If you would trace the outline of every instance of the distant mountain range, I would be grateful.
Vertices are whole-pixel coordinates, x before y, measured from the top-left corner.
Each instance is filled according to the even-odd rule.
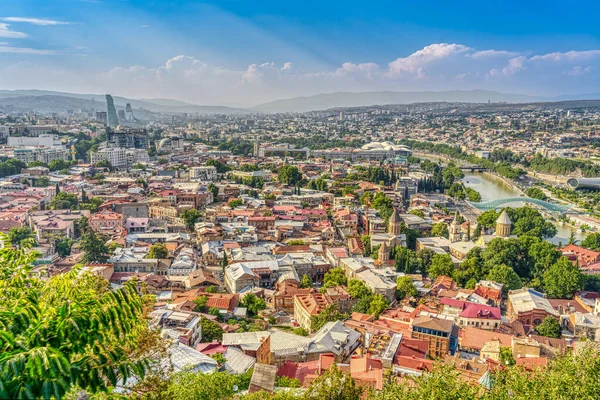
[[[173,113],[224,114],[305,112],[336,108],[381,105],[436,102],[493,103],[531,103],[578,100],[600,100],[600,93],[593,93],[577,95],[565,95],[554,97],[533,96],[482,90],[458,91],[394,92],[390,91],[374,92],[344,92],[328,93],[305,97],[298,97],[272,101],[244,109],[221,106],[207,106],[193,104],[177,100],[161,98],[153,99],[130,99],[118,96],[113,96],[117,109],[123,109],[127,103],[131,103],[135,114],[154,112]],[[33,110],[41,112],[64,112],[68,110],[89,109],[102,109],[106,107],[105,95],[93,94],[83,94],[38,90],[0,90],[0,110],[8,106],[20,110]]]
[[[106,108],[105,94],[83,94],[38,90],[0,90],[0,107],[10,105],[18,109],[31,109],[42,112],[64,112],[68,110],[89,109],[93,108],[98,109]],[[248,113],[248,111],[224,106],[203,106],[170,99],[131,99],[113,95],[114,102],[117,109],[124,109],[126,104],[130,103],[136,115],[135,110],[143,109],[153,112],[180,113],[219,114],[225,114]]]

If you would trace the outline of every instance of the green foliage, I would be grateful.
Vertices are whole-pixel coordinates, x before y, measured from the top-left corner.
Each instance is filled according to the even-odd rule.
[[[69,256],[71,253],[71,247],[76,242],[68,238],[63,238],[61,239],[56,239],[54,244],[55,248],[55,250],[59,255],[59,256],[64,258],[65,257]]]
[[[409,213],[419,217],[422,218],[426,217],[422,210],[416,209],[412,209],[414,210],[409,211]]]
[[[165,244],[163,243],[156,243],[152,244],[148,252],[148,258],[155,259],[163,259],[168,257],[168,250]]]
[[[301,287],[304,288],[311,288],[313,285],[312,279],[306,274],[305,273],[302,277],[300,284]]]
[[[277,174],[277,178],[280,183],[286,185],[294,186],[299,183],[302,179],[302,175],[296,166],[288,165],[286,164],[279,168]]]
[[[318,178],[317,179],[309,181],[306,187],[309,189],[321,191],[327,191],[328,187],[328,185],[324,178]]]
[[[548,337],[553,338],[561,338],[561,327],[559,322],[554,318],[548,315],[539,325],[535,327],[535,329],[539,335]]]
[[[173,400],[187,400],[191,399],[200,400],[222,400],[231,399],[235,393],[233,389],[237,382],[237,376],[224,372],[214,372],[210,374],[183,371],[175,374],[172,378],[165,398]]]
[[[523,286],[521,280],[518,276],[513,269],[504,264],[500,264],[490,269],[490,270],[486,278],[490,280],[495,282],[504,284],[506,290],[514,290],[519,289]]]
[[[202,315],[200,325],[201,323],[202,337],[202,342],[211,342],[214,340],[221,341],[223,334],[223,330],[217,322],[214,322],[203,316]]]
[[[219,187],[213,183],[211,181],[208,186],[208,190],[212,193],[214,201],[217,201],[219,192]]]
[[[207,300],[208,300],[207,296],[200,296],[192,301],[195,305],[194,310],[196,312],[205,312],[207,304]]]
[[[149,365],[146,354],[159,337],[148,329],[143,298],[136,292],[134,284],[128,284],[117,290],[110,290],[108,282],[101,277],[75,269],[69,272],[43,280],[31,273],[35,256],[29,249],[15,249],[6,247],[0,250],[0,366],[0,398],[62,398],[69,389],[77,387],[89,393],[106,392],[120,380],[125,381],[133,375],[143,377]]]
[[[558,298],[571,299],[577,290],[581,290],[583,286],[583,277],[581,271],[578,266],[573,264],[570,260],[562,256],[561,258],[543,273],[543,286],[548,296],[552,298]]]
[[[289,240],[286,244],[289,246],[305,245],[305,242],[303,240],[299,239],[291,239],[293,240]]]
[[[366,286],[363,281],[356,279],[350,279],[348,282],[347,291],[350,296],[356,299],[358,299],[372,295],[372,291],[368,288]]]
[[[389,300],[380,294],[374,294],[371,299],[370,304],[369,310],[369,314],[375,315],[375,318],[378,318],[380,314],[384,312],[388,308],[390,303]]]
[[[513,356],[512,349],[509,347],[501,347],[500,350],[500,360],[503,365],[512,366],[510,365],[515,365],[516,363]]]
[[[428,270],[429,277],[434,280],[439,276],[452,276],[454,269],[454,265],[452,261],[451,256],[447,254],[435,254],[432,258],[431,264]]]
[[[324,282],[323,287],[327,288],[342,285],[347,285],[347,279],[344,272],[343,268],[339,267],[338,268],[334,268],[325,273],[323,281]]]
[[[535,187],[530,187],[532,188],[528,188],[525,192],[528,197],[541,200],[547,200],[547,197],[545,193],[540,189]]]
[[[48,165],[48,168],[52,171],[57,171],[70,168],[71,164],[69,161],[62,160],[58,159],[54,159],[56,160],[52,160]]]
[[[277,387],[300,388],[301,384],[300,380],[296,378],[290,378],[286,376],[276,376],[275,385]]]
[[[227,172],[231,169],[225,164],[218,160],[214,159],[210,159],[204,164],[207,166],[214,166],[216,169],[217,173],[222,174]]]
[[[291,331],[295,334],[301,336],[305,336],[305,337],[309,335],[309,333],[305,328],[299,327],[297,328],[295,328]]]
[[[8,233],[8,238],[13,246],[19,246],[22,242],[27,241],[35,241],[35,234],[28,226],[24,226],[19,228],[11,228]]]
[[[239,206],[243,205],[243,200],[239,199],[235,199],[228,202],[229,207],[234,208],[238,207]]]
[[[311,317],[311,328],[312,332],[317,331],[323,327],[327,322],[331,322],[335,321],[344,320],[347,316],[339,311],[338,305],[334,303],[330,305],[323,308],[320,313]]]
[[[98,197],[93,197],[85,201],[83,198],[81,204],[80,202],[78,208],[82,210],[88,210],[92,213],[93,213],[97,212],[99,208],[102,204],[104,200]]]
[[[600,251],[600,233],[591,233],[582,241],[581,246],[588,249],[596,251]]]
[[[217,291],[216,287],[214,286],[210,286],[206,288],[206,292],[209,293],[216,293]]]
[[[448,238],[449,236],[448,226],[447,224],[443,222],[439,222],[439,223],[433,225],[431,231],[431,236],[436,237],[443,237]]]
[[[398,299],[403,299],[407,297],[413,297],[418,295],[418,291],[414,284],[409,276],[402,276],[397,278],[397,282],[396,295]]]
[[[66,209],[76,209],[79,203],[78,195],[72,194],[62,191],[61,191],[50,201],[50,205],[51,209],[55,210]]]
[[[0,162],[0,177],[5,177],[7,176],[19,174],[24,167],[25,169],[27,165],[23,162],[13,158],[11,158],[6,161]]]
[[[384,390],[375,394],[372,399],[381,400],[393,400],[397,399],[408,400],[469,400],[478,398],[479,387],[462,378],[459,373],[452,367],[447,365],[442,367],[438,365],[430,372],[417,377],[407,377],[405,381],[401,382],[393,381],[384,386]]]
[[[356,385],[354,379],[344,373],[334,364],[331,368],[316,379],[313,382],[304,395],[304,400],[360,400],[363,391],[362,387]]]
[[[187,209],[189,210],[185,210],[180,213],[179,218],[181,219],[188,230],[191,231],[193,230],[196,222],[201,215],[201,214],[198,210],[194,209]]]
[[[246,307],[251,315],[258,315],[259,311],[266,309],[266,304],[264,300],[254,294],[250,293],[246,294],[240,303],[242,307]]]
[[[88,263],[105,263],[109,257],[108,255],[109,251],[106,243],[106,239],[101,235],[91,230],[82,235],[79,244],[79,248],[84,252],[84,256],[81,262]]]

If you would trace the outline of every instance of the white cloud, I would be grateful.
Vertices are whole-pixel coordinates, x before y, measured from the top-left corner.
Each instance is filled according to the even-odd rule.
[[[35,25],[43,26],[47,26],[66,25],[71,24],[68,22],[45,19],[32,18],[14,17],[5,17],[0,19],[7,22],[23,23],[27,23]]]
[[[5,38],[26,38],[27,36],[26,34],[21,32],[13,31],[9,28],[10,24],[0,23],[0,37]]]
[[[559,52],[555,52],[542,55],[537,55],[530,58],[530,61],[549,61],[553,62],[572,61],[590,60],[591,59],[600,57],[600,50],[588,50],[586,51],[579,51]]]
[[[557,53],[562,56],[536,55],[528,56],[529,52],[520,53],[502,50],[475,50],[465,45],[441,43],[430,45],[385,64],[370,62],[345,62],[333,68],[305,70],[301,66],[287,62],[283,63],[265,62],[227,68],[187,55],[179,55],[158,66],[119,66],[103,71],[78,71],[67,66],[55,67],[31,66],[0,70],[1,86],[13,89],[31,87],[116,94],[133,97],[170,97],[200,104],[224,104],[236,106],[248,106],[276,99],[340,91],[402,91],[472,89],[484,89],[518,93],[561,93],[585,92],[590,86],[600,86],[599,76],[593,73],[600,67],[600,58],[591,56],[600,50],[589,50],[583,55],[578,52]],[[71,54],[66,50],[52,51],[12,47],[0,44],[0,52],[18,54]],[[576,57],[590,57],[588,61],[574,64]]]
[[[53,55],[58,54],[57,52],[52,50],[36,49],[31,48],[13,47],[6,46],[0,45],[0,53],[18,54],[41,55]]]
[[[583,76],[588,74],[590,73],[592,69],[590,66],[584,67],[578,66],[576,66],[571,69],[572,70],[564,71],[564,74],[575,77]]]
[[[440,44],[432,44],[417,51],[406,57],[396,59],[388,64],[389,68],[389,74],[393,76],[398,76],[405,72],[414,73],[421,76],[423,73],[423,67],[425,66],[452,56],[467,52],[467,51],[471,50],[469,47],[459,44],[438,43]]]
[[[519,53],[515,52],[500,50],[495,50],[492,49],[488,50],[478,51],[472,54],[469,54],[469,57],[472,57],[474,59],[487,59],[499,57],[513,57],[519,55],[517,54]]]

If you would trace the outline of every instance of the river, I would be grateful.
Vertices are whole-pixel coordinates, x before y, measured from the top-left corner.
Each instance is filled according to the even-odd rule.
[[[507,184],[501,179],[488,174],[480,173],[472,173],[466,172],[463,181],[465,185],[478,191],[481,195],[483,201],[487,201],[502,198],[519,196],[519,194],[514,188]],[[562,225],[558,222],[552,221],[557,229],[557,235],[548,240],[557,246],[560,242],[564,245],[568,243],[569,238],[571,234],[572,229],[566,225]],[[586,235],[575,229],[575,237],[579,241],[584,239]],[[510,207],[520,207],[525,205],[525,203],[511,203]]]

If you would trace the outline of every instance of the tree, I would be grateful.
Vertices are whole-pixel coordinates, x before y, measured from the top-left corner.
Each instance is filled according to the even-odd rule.
[[[205,312],[205,311],[207,304],[207,300],[208,300],[207,296],[200,296],[192,301],[195,305],[194,310],[196,312]]]
[[[431,372],[421,374],[420,376],[411,376],[407,377],[401,382],[394,380],[385,385],[382,391],[375,393],[372,398],[376,400],[394,400],[398,399],[407,400],[424,400],[428,399],[445,400],[473,400],[479,398],[477,394],[480,388],[462,377],[459,372],[450,365],[436,365]]]
[[[163,243],[155,243],[151,245],[151,246],[148,253],[148,258],[153,259],[164,259],[168,257],[168,250],[165,244]]]
[[[13,246],[20,246],[23,241],[33,241],[35,238],[35,234],[29,227],[25,226],[18,228],[11,228],[8,233],[8,238]]]
[[[296,166],[292,166],[286,164],[279,168],[277,174],[277,178],[280,183],[287,185],[294,186],[302,180],[302,175]]]
[[[418,291],[409,276],[402,276],[397,279],[397,284],[396,295],[398,299],[403,299],[407,297],[413,297],[418,295]]]
[[[109,251],[106,244],[106,240],[102,235],[90,230],[90,231],[82,235],[79,244],[79,248],[85,253],[81,262],[88,263],[105,263],[109,257],[108,255]]]
[[[600,233],[591,233],[581,242],[581,246],[588,249],[596,251],[600,251]]]
[[[52,160],[48,165],[48,168],[52,171],[57,171],[65,169],[67,169],[71,166],[70,162],[64,160],[58,159],[54,159],[56,160]]]
[[[578,266],[573,264],[570,260],[565,257],[562,257],[543,273],[543,286],[548,296],[552,298],[560,298],[571,299],[577,290],[581,290],[583,286],[583,277],[581,271]]]
[[[512,349],[509,347],[501,347],[500,350],[500,360],[503,365],[515,365],[516,363],[513,356]]]
[[[50,206],[52,210],[67,209],[75,209],[79,203],[78,195],[65,192],[59,192],[50,202]]]
[[[339,267],[338,268],[334,268],[325,273],[323,281],[323,287],[327,288],[336,286],[345,285],[347,284],[347,279],[344,272],[343,268]]]
[[[506,290],[514,290],[519,289],[523,286],[521,280],[518,276],[513,269],[504,264],[500,264],[492,268],[487,275],[487,279],[495,282],[504,284]]]
[[[300,286],[303,288],[310,288],[314,285],[313,284],[312,280],[309,275],[305,274],[302,277]]]
[[[222,174],[223,174],[229,171],[230,169],[227,165],[218,160],[214,159],[210,159],[204,164],[207,166],[214,166],[216,169],[217,173]]]
[[[76,242],[68,238],[63,238],[61,239],[56,239],[54,244],[55,248],[55,250],[59,255],[59,256],[64,258],[65,257],[69,256],[71,253],[71,249],[72,245]]]
[[[542,336],[553,338],[561,338],[561,327],[559,323],[555,318],[551,316],[547,316],[540,324],[535,327],[535,330]]]
[[[221,341],[223,334],[223,330],[219,324],[210,320],[202,315],[200,323],[201,324],[202,340],[204,342],[211,342],[214,340]]]
[[[243,200],[241,199],[235,199],[228,202],[229,207],[234,208],[238,207],[239,206],[243,205]]]
[[[214,201],[217,201],[219,192],[219,187],[215,185],[215,184],[211,182],[208,186],[208,190],[212,193]]]
[[[378,318],[380,314],[384,312],[388,308],[390,303],[389,300],[380,294],[374,294],[371,300],[369,310],[369,314],[375,315],[375,318]]]
[[[343,372],[335,364],[320,376],[316,378],[304,394],[304,398],[307,400],[360,400],[363,391],[362,387],[356,385],[354,380],[351,376],[347,375]]]
[[[317,331],[323,327],[327,322],[331,322],[335,321],[344,320],[347,316],[339,311],[338,305],[335,303],[330,305],[323,308],[320,313],[311,317],[311,331]]]
[[[217,291],[217,290],[215,286],[211,286],[207,287],[205,291],[208,293],[216,293]]]
[[[432,229],[431,230],[431,236],[436,237],[443,237],[447,238],[449,237],[449,233],[447,224],[443,222],[439,222],[439,223],[433,225]]]
[[[417,258],[420,260],[420,263],[423,269],[423,272],[426,272],[429,268],[434,255],[436,254],[434,251],[428,248],[423,248],[416,253]]]
[[[286,244],[289,246],[292,246],[305,245],[305,242],[303,240],[299,239],[291,239],[293,240],[289,240]]]
[[[356,279],[350,279],[348,282],[347,291],[350,296],[356,299],[360,299],[366,297],[372,296],[372,291],[368,288],[366,286],[363,281]]]
[[[250,293],[245,295],[240,304],[248,309],[248,312],[254,315],[258,315],[259,311],[260,311],[266,308],[266,304],[264,300],[254,294]]]
[[[160,341],[158,333],[150,330],[146,318],[149,309],[132,282],[112,291],[107,281],[102,277],[78,269],[44,280],[31,273],[36,255],[29,249],[17,249],[6,247],[0,250],[0,292],[3,296],[0,305],[0,398],[62,398],[72,387],[91,393],[106,392],[118,382],[125,383],[134,375],[142,378],[149,366],[148,354]]]
[[[526,189],[526,195],[531,198],[542,200],[547,200],[547,196],[545,194],[541,189],[534,187]]]
[[[428,270],[429,277],[434,280],[439,276],[452,276],[454,269],[454,265],[451,258],[449,254],[437,254],[432,257],[431,265]]]
[[[181,219],[188,230],[188,231],[192,231],[194,228],[196,222],[201,215],[201,214],[198,210],[194,209],[190,209],[182,211],[179,217]]]
[[[237,377],[227,372],[214,372],[209,374],[194,372],[183,371],[173,375],[166,394],[156,398],[168,398],[174,400],[187,400],[191,399],[202,400],[224,400],[231,399],[234,394],[234,387],[237,382]]]

